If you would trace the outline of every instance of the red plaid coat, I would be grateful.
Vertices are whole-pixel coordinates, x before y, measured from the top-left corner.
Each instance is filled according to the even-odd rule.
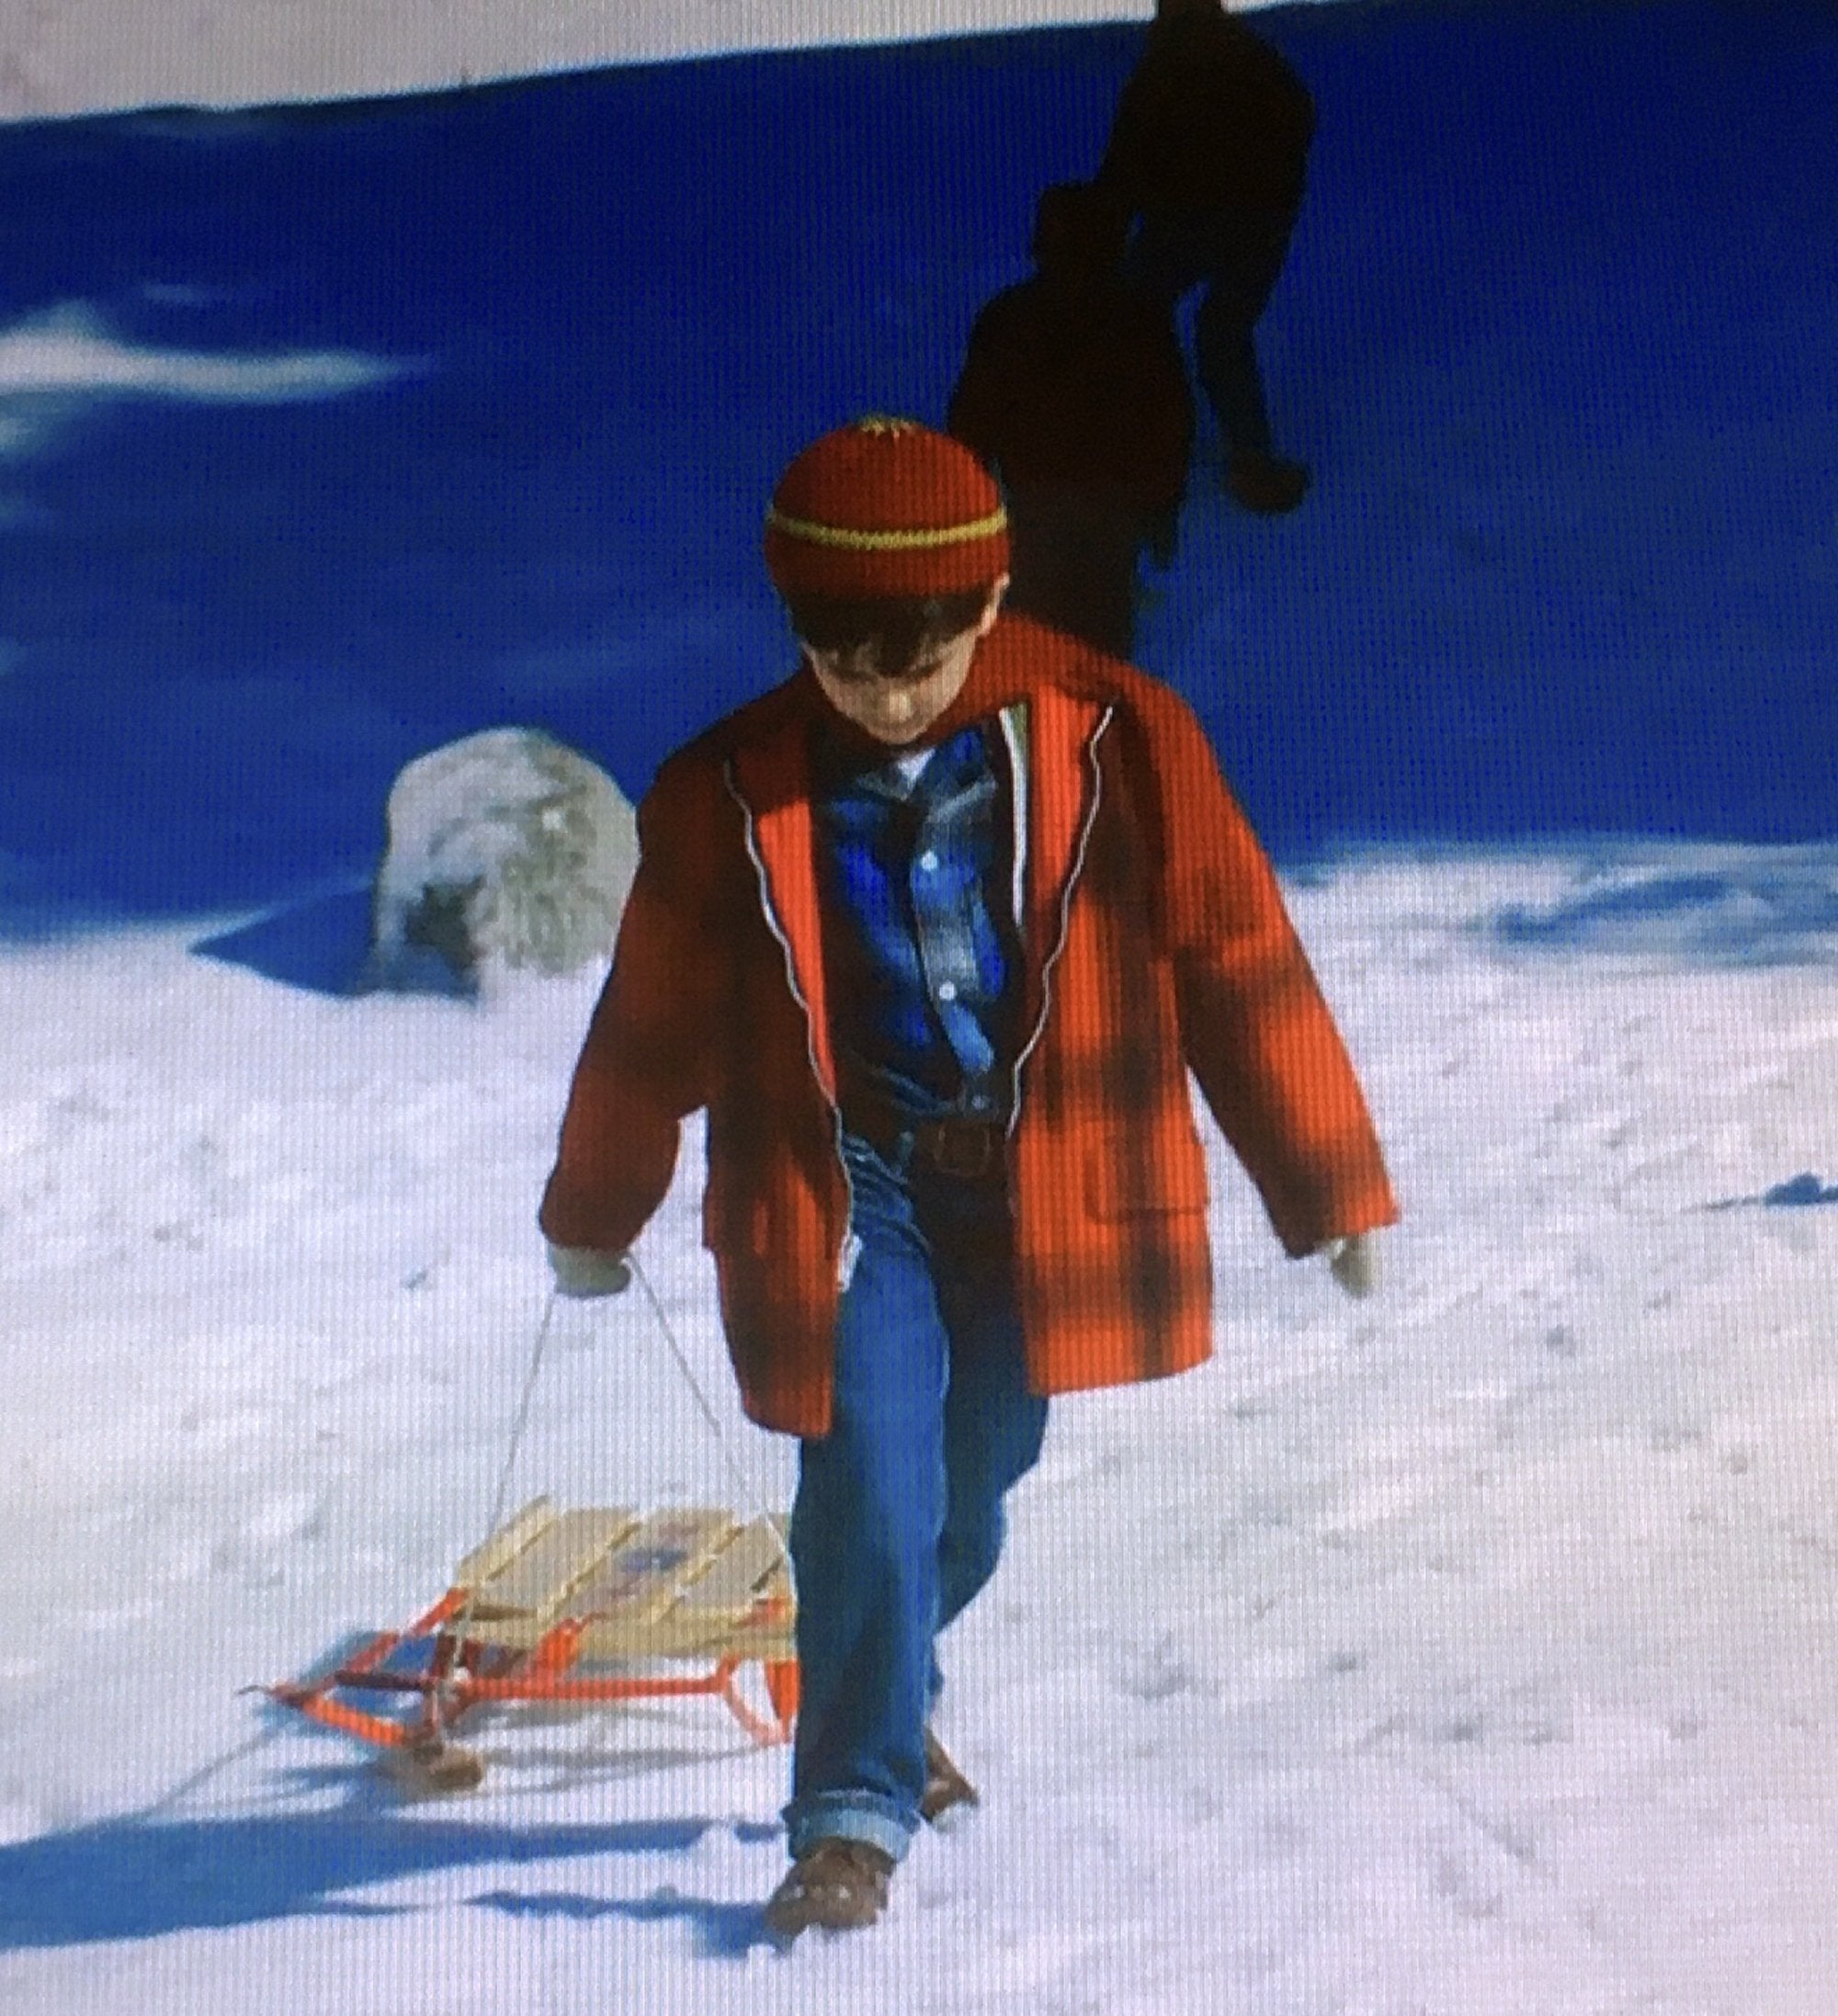
[[[1160,681],[1023,618],[1004,617],[981,646],[945,729],[1010,708],[1026,752],[1025,1045],[1008,1151],[1030,1383],[1043,1394],[1160,1376],[1191,1367],[1209,1353],[1211,1290],[1205,1164],[1187,1090],[1189,1068],[1292,1255],[1391,1221],[1397,1211],[1360,1089],[1256,840],[1226,787],[1203,731],[1185,703]],[[743,1406],[761,1425],[809,1436],[828,1432],[835,1322],[849,1212],[823,963],[808,750],[821,691],[802,671],[668,759],[639,810],[641,860],[607,980],[578,1064],[539,1222],[557,1245],[627,1250],[668,1190],[685,1115],[707,1107],[709,1159],[702,1219]]]

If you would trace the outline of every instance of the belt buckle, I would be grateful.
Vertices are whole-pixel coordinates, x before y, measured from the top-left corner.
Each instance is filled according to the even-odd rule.
[[[931,1158],[939,1172],[959,1180],[973,1180],[987,1174],[993,1158],[995,1131],[993,1123],[983,1120],[954,1117],[936,1122]]]

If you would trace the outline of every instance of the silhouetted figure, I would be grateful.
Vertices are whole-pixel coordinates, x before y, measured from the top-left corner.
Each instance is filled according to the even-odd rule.
[[[1308,89],[1279,53],[1211,0],[1159,0],[1145,48],[1121,96],[1098,180],[1129,214],[1141,221],[1128,260],[1130,277],[1151,300],[1168,311],[1194,287],[1203,288],[1196,331],[1198,377],[1227,441],[1229,487],[1246,507],[1269,513],[1293,509],[1308,488],[1307,469],[1276,456],[1252,333],[1281,270],[1302,196],[1315,113]]]
[[[1006,493],[1014,551],[1008,605],[1122,657],[1131,651],[1139,559],[1146,547],[1164,562],[1172,557],[1194,430],[1193,404],[1171,315],[1126,286],[1120,274],[1129,221],[1116,205],[1088,185],[1048,188],[1038,202],[1032,246],[1038,274],[992,299],[975,323],[948,415],[949,429],[998,473]]]

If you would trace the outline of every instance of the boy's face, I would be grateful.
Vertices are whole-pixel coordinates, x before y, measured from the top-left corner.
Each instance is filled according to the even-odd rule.
[[[993,626],[1009,577],[997,579],[979,619],[971,626],[925,649],[906,665],[885,667],[874,645],[834,650],[819,648],[800,639],[801,651],[827,700],[854,726],[892,749],[920,742],[956,700],[967,679],[977,645]]]

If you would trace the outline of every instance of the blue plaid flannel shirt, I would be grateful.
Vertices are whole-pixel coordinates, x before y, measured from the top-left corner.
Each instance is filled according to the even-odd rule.
[[[1020,946],[1013,908],[1012,788],[999,728],[975,725],[934,748],[910,780],[896,760],[859,768],[833,760],[820,766],[816,811],[833,1036],[845,1081],[863,1083],[921,1117],[947,1111],[1003,1116],[1014,1052]]]

